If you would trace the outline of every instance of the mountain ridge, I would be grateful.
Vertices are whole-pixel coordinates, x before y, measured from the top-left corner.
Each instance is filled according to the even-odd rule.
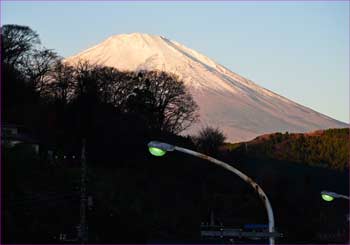
[[[184,82],[200,108],[200,121],[184,132],[184,134],[195,134],[201,127],[212,126],[221,128],[232,143],[251,139],[261,134],[279,131],[300,132],[305,132],[320,129],[344,127],[348,125],[324,115],[260,86],[219,64],[208,57],[177,42],[161,36],[137,33],[114,35],[88,49],[66,59],[68,63],[74,64],[81,60],[86,60],[92,63],[109,66],[122,70],[161,70],[177,74]]]

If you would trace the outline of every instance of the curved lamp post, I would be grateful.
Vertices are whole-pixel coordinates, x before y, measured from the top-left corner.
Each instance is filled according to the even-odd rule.
[[[334,198],[341,198],[345,199],[350,200],[349,197],[349,196],[342,195],[334,192],[326,191],[321,191],[321,196],[323,200],[329,202],[334,200]]]
[[[220,161],[216,159],[200,153],[184,148],[157,141],[150,141],[148,145],[150,153],[156,156],[161,156],[165,155],[169,151],[177,151],[181,152],[201,158],[209,161],[224,168],[229,171],[237,175],[242,179],[253,187],[256,192],[258,192],[259,196],[262,200],[264,204],[267,211],[268,219],[268,229],[271,234],[275,232],[274,227],[274,217],[272,207],[266,195],[259,185],[256,183],[249,177],[230,165],[224,162]],[[269,236],[269,245],[273,245],[275,242],[274,236]]]

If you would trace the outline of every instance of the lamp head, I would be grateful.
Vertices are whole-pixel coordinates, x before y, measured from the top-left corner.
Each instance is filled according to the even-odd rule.
[[[329,202],[334,200],[334,197],[331,196],[326,194],[321,194],[322,199],[325,201]]]
[[[339,196],[339,194],[332,192],[326,191],[322,191],[321,194],[322,199],[328,202],[332,201],[335,199],[333,198],[338,198]]]
[[[152,141],[148,143],[148,147],[151,154],[155,156],[161,156],[165,155],[167,151],[174,151],[175,147],[175,146],[165,143],[157,141]]]

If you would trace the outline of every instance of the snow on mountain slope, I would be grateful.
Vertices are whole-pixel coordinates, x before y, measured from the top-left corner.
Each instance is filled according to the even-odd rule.
[[[202,126],[212,126],[221,128],[231,142],[249,140],[259,135],[274,132],[304,132],[319,129],[343,127],[348,127],[348,125],[312,110],[266,89],[216,63],[209,58],[183,45],[160,36],[136,33],[112,36],[101,43],[74,56],[67,58],[66,62],[73,64],[81,60],[86,60],[93,63],[114,67],[121,70],[139,70],[144,69],[149,70],[156,69],[176,73],[184,82],[200,108],[200,121],[183,133],[195,134]]]

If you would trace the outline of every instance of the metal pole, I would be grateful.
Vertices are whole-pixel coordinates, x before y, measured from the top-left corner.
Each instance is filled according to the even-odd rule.
[[[341,198],[345,199],[350,200],[349,196],[341,195],[339,195],[339,198]]]
[[[86,204],[87,200],[86,193],[86,177],[87,173],[86,158],[86,148],[85,150],[86,145],[86,141],[84,138],[82,141],[81,163],[81,191],[80,212],[80,232],[79,236],[81,240],[81,244],[85,244],[87,242],[88,234],[86,222]]]
[[[268,219],[269,225],[268,223],[269,233],[271,233],[275,232],[274,227],[274,217],[272,207],[266,195],[259,185],[256,183],[249,177],[230,165],[226,163],[216,159],[208,156],[188,149],[175,146],[174,145],[174,150],[175,150],[188,154],[207,160],[228,170],[239,176],[242,179],[253,187],[256,192],[258,192],[259,196],[262,200],[264,204],[267,211]],[[269,239],[269,244],[272,245],[276,242],[275,241],[274,237],[270,236]]]

